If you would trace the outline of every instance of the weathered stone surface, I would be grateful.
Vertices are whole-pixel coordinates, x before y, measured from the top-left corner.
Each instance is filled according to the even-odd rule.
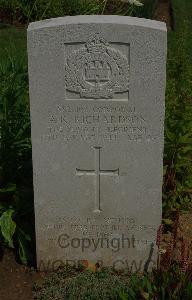
[[[143,269],[152,266],[155,261],[156,253],[155,241],[157,228],[161,222],[161,208],[164,105],[166,62],[166,28],[163,23],[136,18],[113,16],[79,16],[47,20],[30,24],[28,30],[28,45],[33,158],[36,226],[37,258],[39,268],[53,269],[62,263],[77,264],[82,260],[88,260],[95,263],[99,262],[117,268]]]

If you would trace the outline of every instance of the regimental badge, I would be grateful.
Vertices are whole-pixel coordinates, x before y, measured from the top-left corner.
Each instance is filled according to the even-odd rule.
[[[65,68],[66,73],[65,74],[66,89],[71,92],[80,93],[80,98],[101,99],[112,99],[115,93],[129,92],[129,65],[127,57],[118,50],[110,47],[109,43],[98,34],[88,40],[84,47],[74,51],[68,56]]]

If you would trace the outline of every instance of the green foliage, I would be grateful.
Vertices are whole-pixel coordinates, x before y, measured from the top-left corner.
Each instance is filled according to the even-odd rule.
[[[8,9],[12,14],[13,19],[20,19],[20,21],[28,22],[38,20],[54,17],[70,15],[87,14],[94,14],[101,13],[103,5],[103,1],[95,0],[69,0],[71,1],[65,0],[33,0],[29,1],[25,0],[0,0],[0,7]]]
[[[136,299],[154,299],[152,298],[156,289],[156,288],[153,282],[150,277],[150,275],[145,274],[142,276],[135,273],[131,275],[128,287],[127,299],[126,297],[125,299],[135,300]]]
[[[167,272],[163,271],[154,271],[152,279],[155,285],[155,294],[159,296],[158,297],[157,299],[168,300],[180,300],[184,299],[187,300],[191,300],[192,296],[192,286],[191,281],[192,277],[192,273],[191,271],[185,272],[187,273],[182,272],[178,264],[174,263],[173,263]]]
[[[16,225],[12,218],[14,211],[13,209],[9,209],[5,211],[4,211],[1,216],[0,219],[0,226],[1,232],[4,238],[6,243],[7,243],[9,247],[13,247],[13,234],[15,233]]]
[[[104,269],[95,273],[84,270],[77,270],[72,268],[66,267],[54,273],[44,280],[44,282],[39,285],[35,285],[34,288],[35,299],[40,300],[52,300],[77,299],[81,300],[88,299],[92,300],[101,299],[137,300],[139,299],[144,300],[183,300],[181,299],[191,300],[192,296],[192,285],[191,281],[192,277],[192,273],[190,270],[186,273],[182,272],[178,264],[173,263],[168,270],[158,269],[150,273],[140,274],[135,273],[129,276],[120,273],[118,274],[109,269]]]
[[[147,0],[143,1],[145,6],[139,7],[135,6],[128,3],[124,3],[120,0],[55,0],[15,0],[0,0],[0,8],[6,9],[9,13],[11,18],[15,21],[16,20],[22,22],[28,22],[57,17],[70,15],[91,14],[113,14],[128,15],[148,18],[152,17],[157,0]]]
[[[122,280],[115,274],[112,271],[105,269],[100,272],[94,273],[90,271],[79,271],[68,267],[58,271],[58,272],[46,279],[44,283],[40,286],[35,286],[35,295],[36,299],[40,300],[44,300],[77,299],[88,299],[92,300],[101,299],[120,299],[119,296],[127,293],[127,288],[125,282]]]
[[[192,8],[192,4],[188,1],[174,0],[173,5],[176,21],[176,26],[175,31],[169,33],[168,45],[167,82],[166,105],[165,139],[165,146],[164,165],[165,171],[163,207],[165,216],[169,215],[170,212],[178,209],[180,210],[184,210],[192,208],[192,155],[191,157],[192,149],[192,69],[191,44],[192,38],[191,27],[192,23],[191,18],[188,13]]]
[[[157,2],[157,0],[148,0],[140,1],[144,3],[144,5],[142,6],[131,5],[130,3],[123,3],[127,1],[121,0],[107,0],[109,1],[104,0],[105,4],[102,11],[103,14],[113,14],[125,16],[130,16],[148,18],[152,18]]]
[[[13,40],[5,44],[1,44],[0,52],[3,58],[0,62],[0,152],[0,159],[1,163],[0,168],[0,238],[4,245],[18,249],[21,261],[26,264],[29,257],[30,241],[33,231],[31,224],[33,224],[33,208],[32,201],[33,197],[32,188],[32,173],[31,154],[30,131],[29,104],[28,95],[28,84],[27,65],[25,47],[17,49],[17,37],[14,44]],[[0,32],[0,39],[5,38],[5,33],[2,29]],[[8,30],[11,38],[12,30]]]
[[[158,0],[143,0],[142,3],[145,4],[141,7],[137,8],[136,13],[133,15],[137,17],[148,18],[152,19],[156,8],[158,3]]]

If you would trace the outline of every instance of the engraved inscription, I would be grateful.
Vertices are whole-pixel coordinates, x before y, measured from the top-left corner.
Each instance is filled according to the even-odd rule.
[[[50,232],[57,231],[55,232],[67,230],[69,232],[80,233],[86,236],[93,236],[91,235],[100,236],[109,236],[115,233],[124,232],[132,233],[130,232],[148,232],[156,234],[156,227],[154,227],[149,224],[139,224],[138,220],[135,218],[123,216],[115,217],[107,217],[103,216],[103,220],[102,223],[98,223],[96,218],[92,216],[87,216],[83,218],[78,216],[65,216],[58,218],[58,223],[47,224],[43,224],[42,229],[44,232],[48,231],[50,236]]]
[[[85,170],[76,168],[76,175],[81,176],[85,175],[87,176],[91,176],[91,175],[95,176],[95,207],[94,212],[101,212],[101,205],[100,186],[100,179],[101,175],[110,176],[115,176],[113,175],[119,176],[119,169],[111,170],[102,170],[100,164],[100,150],[103,148],[101,147],[94,147],[95,153],[95,169],[93,170]]]
[[[52,111],[52,108],[49,115],[47,129],[43,137],[46,141],[63,140],[68,143],[75,141],[80,141],[95,142],[95,144],[101,144],[106,141],[113,142],[119,142],[123,137],[127,141],[132,142],[155,141],[159,134],[159,132],[151,132],[150,120],[147,120],[135,107],[117,106],[110,107],[105,105],[88,107],[83,105],[78,106],[62,105],[58,105],[56,109]]]
[[[74,51],[68,56],[65,68],[66,74],[65,79],[66,85],[66,89],[71,92],[80,94],[80,98],[89,99],[113,99],[115,93],[119,93],[128,92],[129,88],[129,63],[127,57],[120,51],[110,46],[109,43],[98,34],[88,40],[84,47],[82,47]]]
[[[64,216],[58,219],[58,223],[47,224],[43,224],[42,228],[41,228],[47,240],[56,241],[59,239],[57,237],[61,235],[65,232],[72,238],[75,237],[87,238],[91,239],[104,238],[111,239],[115,237],[119,237],[121,234],[127,237],[134,237],[135,242],[138,242],[138,248],[140,243],[146,241],[149,237],[147,237],[146,233],[150,235],[150,239],[148,242],[149,243],[153,242],[156,237],[156,227],[152,226],[149,224],[139,224],[135,218],[125,217],[103,217],[102,223],[98,223],[96,218],[92,216],[88,216],[83,218],[75,216],[67,217],[69,216]]]

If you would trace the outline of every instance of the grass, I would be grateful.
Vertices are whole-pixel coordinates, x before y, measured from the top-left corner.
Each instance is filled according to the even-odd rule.
[[[9,26],[6,28],[0,26],[0,56],[1,58],[0,62],[1,66],[5,64],[9,55],[10,58],[14,57],[19,59],[20,60],[21,60],[23,56],[24,59],[22,63],[26,65],[27,61],[26,44],[26,30],[24,29],[19,29],[15,27]]]
[[[145,5],[142,7],[138,7],[125,3],[119,0],[69,0],[33,0],[29,1],[25,0],[0,0],[0,8],[6,11],[9,17],[12,21],[16,21],[22,23],[28,23],[32,21],[40,20],[48,18],[52,18],[61,16],[87,14],[112,14],[129,15],[141,17],[151,18],[153,14],[157,0],[143,0]]]
[[[32,178],[31,148],[30,133],[29,101],[28,88],[27,58],[26,51],[26,31],[13,28],[0,29],[0,56],[1,58],[0,65],[0,155],[1,166],[0,167],[0,233],[0,240],[3,244],[16,249],[23,263],[28,263],[31,258],[32,248],[35,243],[31,243],[31,239],[34,235],[33,218],[33,201]]]
[[[192,201],[192,144],[192,58],[191,54],[192,42],[192,33],[191,31],[192,21],[190,13],[192,10],[192,4],[190,0],[172,0],[175,19],[175,31],[169,33],[168,38],[167,82],[166,105],[165,139],[165,144],[164,163],[165,167],[164,192],[163,204],[165,217],[169,216],[171,211],[191,209]]]
[[[112,299],[123,300],[182,300],[182,299],[191,300],[192,294],[191,272],[185,273],[182,272],[177,264],[173,264],[166,273],[162,270],[154,271],[150,274],[137,274],[127,275],[115,272],[109,269],[103,269],[94,273],[87,270],[78,270],[67,267],[59,270],[45,279],[40,285],[34,284],[34,291],[35,299],[40,300],[61,300],[68,299],[72,300],[79,299],[100,300],[104,299],[108,300]]]
[[[82,269],[76,269],[69,267],[67,267],[60,270],[51,276],[46,279],[42,286],[35,285],[34,287],[36,299],[41,300],[46,300],[50,299],[54,300],[69,299],[88,299],[92,300],[101,299],[118,299],[118,297],[121,293],[124,294],[127,290],[126,284],[115,273],[110,271],[111,270],[106,269],[101,272],[96,272],[86,271]]]

